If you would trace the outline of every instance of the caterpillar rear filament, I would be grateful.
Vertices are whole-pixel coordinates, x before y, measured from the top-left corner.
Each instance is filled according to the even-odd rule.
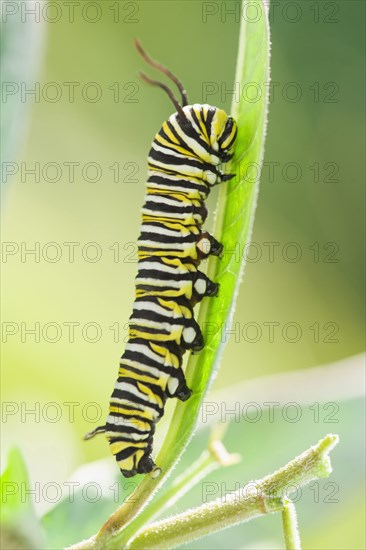
[[[136,48],[147,63],[164,74],[178,86],[182,100],[181,105],[167,85],[140,74],[145,82],[161,88],[168,94],[176,109],[155,136],[148,158],[148,175],[145,201],[142,211],[142,222],[138,245],[138,269],[135,300],[129,323],[129,339],[120,361],[118,376],[110,401],[109,414],[105,425],[97,428],[84,437],[88,439],[99,433],[105,434],[122,473],[125,477],[151,472],[154,477],[161,473],[151,456],[155,426],[162,416],[166,399],[175,397],[185,402],[193,392],[187,386],[182,368],[182,357],[187,350],[200,351],[204,345],[200,329],[194,318],[193,306],[207,296],[216,296],[219,285],[211,281],[198,268],[200,261],[210,255],[220,255],[223,246],[202,227],[207,215],[205,203],[211,187],[234,177],[221,172],[220,166],[231,159],[237,132],[236,122],[221,109],[205,104],[189,105],[186,91],[178,79],[165,67],[150,58],[137,40]]]

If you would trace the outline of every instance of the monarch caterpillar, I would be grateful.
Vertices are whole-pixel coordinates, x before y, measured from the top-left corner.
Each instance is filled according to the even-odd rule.
[[[181,105],[168,86],[141,73],[141,78],[147,83],[161,88],[168,94],[176,109],[155,136],[148,158],[148,177],[145,201],[142,211],[141,233],[138,242],[138,266],[135,301],[129,323],[129,339],[120,361],[118,376],[110,401],[109,413],[106,424],[87,434],[85,440],[104,432],[123,475],[128,478],[142,472],[157,477],[160,473],[151,456],[155,425],[163,416],[166,399],[174,397],[186,401],[193,391],[187,387],[182,366],[182,357],[187,350],[200,351],[204,344],[202,335],[193,313],[193,306],[206,296],[216,296],[219,285],[211,281],[198,268],[200,261],[210,255],[220,255],[223,247],[214,237],[201,228],[208,214],[204,203],[212,186],[232,178],[234,174],[222,174],[219,165],[231,159],[237,130],[236,122],[222,110],[206,104],[189,105],[187,94],[181,82],[165,67],[148,56],[137,40],[136,49],[147,63],[164,74],[178,86],[182,99]]]

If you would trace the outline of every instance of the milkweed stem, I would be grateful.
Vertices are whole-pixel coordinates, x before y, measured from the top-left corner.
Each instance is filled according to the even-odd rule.
[[[276,472],[258,481],[251,482],[240,490],[183,513],[145,527],[125,547],[129,549],[157,549],[172,548],[239,523],[245,522],[265,514],[282,511],[283,528],[287,550],[301,550],[300,539],[298,531],[294,504],[288,499],[287,494],[295,491],[314,479],[328,477],[332,470],[329,457],[329,453],[338,442],[338,436],[330,434],[287,464]]]
[[[338,435],[329,434],[312,447],[308,449],[272,474],[260,480],[250,482],[245,486],[228,497],[222,498],[153,524],[146,526],[141,524],[139,531],[135,533],[131,539],[126,540],[124,531],[104,533],[103,539],[93,538],[73,546],[69,550],[103,549],[110,550],[116,550],[121,548],[134,549],[172,548],[239,523],[244,522],[265,514],[282,511],[287,550],[299,550],[299,538],[294,520],[294,512],[288,500],[289,495],[315,479],[328,477],[332,471],[329,453],[338,444]]]
[[[289,499],[285,499],[285,502],[282,511],[282,523],[285,541],[286,546],[286,550],[301,550],[300,536],[297,523],[297,518],[295,506]]]

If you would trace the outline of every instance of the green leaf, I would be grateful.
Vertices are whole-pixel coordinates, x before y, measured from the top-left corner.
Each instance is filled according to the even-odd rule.
[[[42,518],[42,522],[46,535],[46,543],[45,548],[63,548],[73,543],[78,540],[91,536],[95,531],[103,520],[105,519],[112,513],[116,506],[116,501],[111,498],[101,497],[95,501],[87,500],[82,490],[75,490],[72,501],[67,497],[63,499]],[[126,497],[121,489],[120,494]]]
[[[242,91],[247,83],[256,82],[262,91],[260,101],[253,103],[242,100],[232,105],[232,113],[238,124],[238,133],[232,166],[228,166],[228,171],[235,170],[237,176],[227,185],[222,185],[219,196],[215,235],[230,252],[236,245],[242,249],[250,239],[258,190],[259,178],[248,177],[248,166],[261,166],[263,155],[268,97],[265,85],[269,79],[269,33],[267,9],[261,0],[253,0],[250,5],[256,4],[261,16],[254,22],[249,22],[242,18],[239,41],[238,57],[235,81]],[[217,299],[205,300],[200,309],[198,320],[205,337],[205,348],[197,355],[191,355],[186,368],[187,385],[193,389],[193,394],[187,403],[177,402],[168,432],[156,461],[163,474],[156,480],[147,475],[140,484],[133,501],[121,506],[109,520],[100,534],[100,540],[104,542],[104,536],[126,525],[133,519],[146,504],[158,487],[162,485],[193,435],[201,403],[212,381],[223,351],[219,330],[207,330],[213,327],[219,329],[225,323],[228,328],[232,320],[235,303],[243,273],[244,261],[237,262],[234,255],[226,253],[222,259],[209,258],[208,267],[208,274],[211,279],[220,283],[220,291]],[[129,525],[125,534],[115,536],[112,546],[124,544],[128,536],[144,524],[143,514]]]
[[[115,509],[118,502],[125,501],[131,493],[136,483],[124,479],[109,460],[99,460],[82,466],[75,471],[70,479],[63,484],[68,488],[64,493],[64,497],[42,517],[42,524],[45,534],[45,548],[64,548],[81,539],[91,536],[98,528],[102,522],[106,520]]]
[[[186,370],[187,385],[193,389],[193,394],[187,403],[177,403],[169,431],[156,461],[165,473],[170,469],[188,442],[193,432],[202,400],[209,387],[221,358],[224,346],[221,341],[221,331],[217,329],[214,335],[212,328],[216,329],[231,323],[236,299],[243,273],[244,263],[235,261],[235,255],[224,253],[223,259],[210,258],[208,265],[208,276],[220,284],[219,296],[215,299],[205,300],[200,309],[198,321],[203,330],[205,338],[205,348],[197,355],[191,355]],[[232,114],[238,124],[238,136],[236,142],[233,165],[228,167],[228,171],[235,169],[237,176],[227,185],[221,185],[215,233],[215,237],[224,244],[224,250],[231,250],[237,245],[242,249],[249,240],[253,223],[259,181],[249,180],[242,174],[246,174],[248,165],[254,162],[258,165],[262,163],[266,122],[267,102],[267,94],[263,93],[260,101],[256,103],[247,103],[243,101],[232,105]],[[266,9],[261,0],[254,0],[263,15],[253,24],[242,19],[239,41],[238,60],[235,81],[239,83],[240,89],[248,82],[256,82],[261,84],[269,80],[269,33]]]
[[[31,487],[25,463],[20,452],[16,447],[9,452],[7,466],[0,478],[1,492],[1,548],[40,548],[43,543],[43,534],[36,515],[30,492]]]

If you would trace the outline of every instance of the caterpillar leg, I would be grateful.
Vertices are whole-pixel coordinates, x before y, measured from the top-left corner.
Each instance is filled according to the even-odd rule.
[[[181,320],[184,327],[182,331],[180,341],[180,345],[183,349],[192,350],[193,352],[197,352],[201,350],[204,346],[204,342],[200,327],[194,318],[194,314],[192,306],[189,302],[184,301],[176,304],[178,314],[181,316]]]
[[[157,468],[151,455],[155,425],[151,425],[151,430],[147,437],[139,430],[130,423],[123,423],[119,425],[107,422],[107,437],[109,441],[111,451],[114,456],[123,476],[127,478],[132,477],[139,473],[150,473],[160,469]]]
[[[187,386],[183,370],[179,366],[170,376],[166,388],[166,393],[169,398],[177,398],[182,401],[188,400],[192,393],[192,390]]]
[[[183,330],[182,335],[182,345],[185,349],[189,349],[195,352],[202,350],[204,346],[204,342],[202,334],[199,326],[196,321],[192,319]]]
[[[208,211],[203,201],[193,201],[199,205],[194,207],[194,218],[198,226],[202,226],[205,221],[206,221],[208,213]]]
[[[185,401],[189,399],[192,394],[192,390],[187,386],[185,380],[183,383],[178,389],[175,395],[178,399],[184,402]]]
[[[192,286],[192,297],[191,301],[193,305],[197,304],[204,296],[212,297],[217,295],[219,290],[219,284],[212,281],[203,273],[198,270],[195,275],[195,279]]]
[[[125,469],[120,466],[120,471],[124,477],[128,478],[132,477],[138,473],[151,473],[153,478],[158,477],[162,470],[156,466],[151,456],[151,446],[149,446],[148,450],[136,464],[136,458],[132,456],[132,458],[135,464],[135,467],[131,469]],[[117,463],[122,462],[120,463],[126,462],[130,455],[134,455],[136,456],[136,451],[133,447],[119,453],[115,454]],[[88,440],[101,433],[105,433],[106,429],[106,426],[100,426],[85,435],[83,440]],[[115,445],[118,441],[111,439],[110,443]]]
[[[197,241],[196,246],[199,259],[203,259],[210,255],[218,256],[222,255],[223,245],[217,241],[214,237],[204,230]]]
[[[145,454],[141,459],[138,465],[137,470],[138,473],[148,473],[152,472],[156,470],[160,470],[158,476],[160,474],[161,470],[157,468],[151,456],[151,454]]]
[[[117,462],[120,468],[121,474],[125,477],[132,477],[138,474],[142,474],[157,473],[152,477],[157,477],[161,471],[156,465],[151,455],[151,445],[151,443],[143,454],[138,447],[136,449],[132,444],[130,448],[115,455]],[[112,445],[117,443],[115,441],[111,441]],[[129,454],[131,456],[125,456]]]
[[[164,367],[170,369],[170,375],[166,385],[166,393],[168,398],[177,398],[182,401],[186,401],[192,393],[192,390],[187,386],[184,373],[181,367],[182,365],[182,351],[178,345],[170,343],[170,344],[166,346],[166,352],[164,364]]]
[[[183,370],[179,368],[180,372],[175,374],[171,376],[167,385],[167,393],[168,397],[173,398],[177,398],[183,402],[189,399],[193,391],[187,386],[184,376]],[[178,376],[180,380],[178,382]]]

